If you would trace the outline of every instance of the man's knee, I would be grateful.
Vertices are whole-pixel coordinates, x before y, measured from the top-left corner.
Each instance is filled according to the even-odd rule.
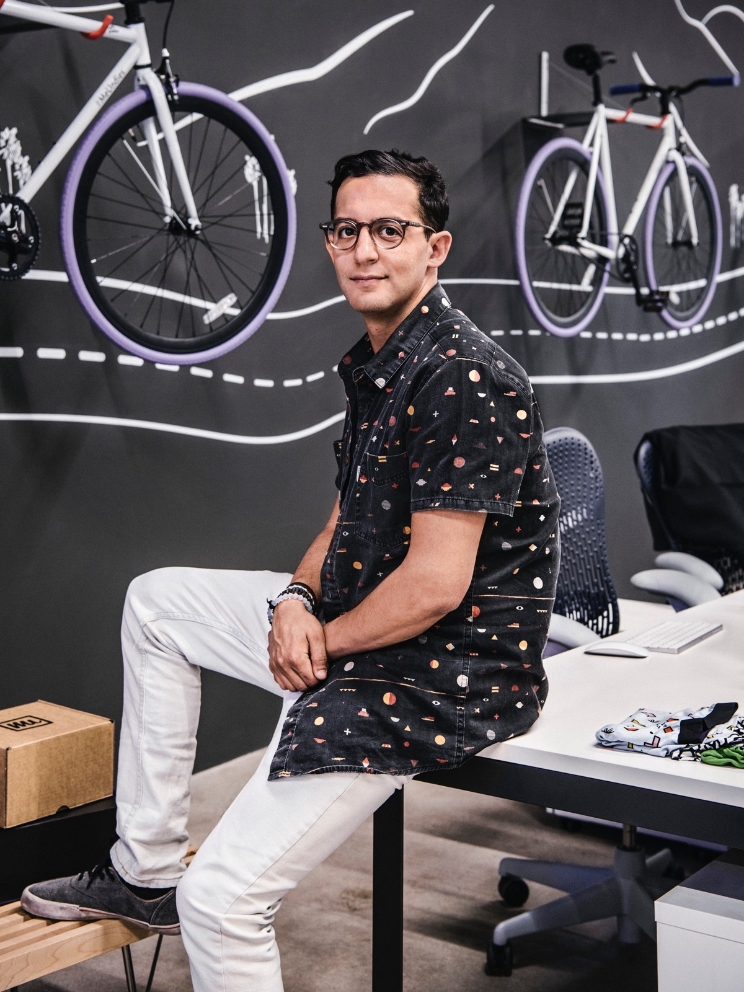
[[[247,886],[235,899],[235,894],[227,895],[231,887],[226,878],[224,890],[220,883],[221,868],[215,871],[208,867],[202,867],[196,859],[180,880],[176,891],[177,907],[182,928],[187,932],[193,932],[194,928],[206,928],[213,931],[232,930],[238,920],[238,927],[244,935],[251,933],[254,939],[264,931],[269,940],[273,934],[267,931],[281,902],[281,896],[263,891],[263,886],[257,883]]]
[[[173,598],[174,590],[183,583],[185,568],[175,566],[155,569],[139,575],[131,581],[127,590],[125,608],[129,608],[140,619],[152,613],[167,611],[170,602]]]

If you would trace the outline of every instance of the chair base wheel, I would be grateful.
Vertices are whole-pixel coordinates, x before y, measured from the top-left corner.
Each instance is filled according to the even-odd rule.
[[[527,901],[529,897],[529,888],[526,882],[521,878],[512,874],[506,874],[500,877],[498,885],[498,891],[504,903],[508,906],[514,908],[521,908]]]
[[[487,959],[484,969],[485,973],[490,976],[508,977],[512,975],[513,961],[513,951],[512,946],[508,943],[504,945],[496,945],[490,940],[487,949]]]

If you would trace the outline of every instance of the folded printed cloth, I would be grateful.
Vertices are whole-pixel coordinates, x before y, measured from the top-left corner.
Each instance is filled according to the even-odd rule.
[[[701,760],[703,752],[717,751],[723,748],[744,746],[744,714],[738,714],[738,703],[730,702],[671,712],[657,710],[639,709],[620,723],[606,725],[596,733],[597,742],[605,747],[672,758],[676,760]],[[708,757],[705,762],[714,763]]]

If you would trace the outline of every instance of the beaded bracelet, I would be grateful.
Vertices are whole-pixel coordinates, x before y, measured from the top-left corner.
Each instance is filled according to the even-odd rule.
[[[314,594],[311,588],[303,583],[292,583],[273,600],[267,600],[268,606],[267,613],[270,625],[273,625],[273,616],[275,608],[280,602],[292,599],[302,602],[308,612],[315,616],[317,615],[317,602]]]

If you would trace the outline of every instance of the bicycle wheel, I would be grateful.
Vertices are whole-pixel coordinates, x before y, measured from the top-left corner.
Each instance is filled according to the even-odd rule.
[[[703,163],[692,157],[685,157],[698,233],[698,244],[693,246],[677,168],[673,162],[665,164],[655,184],[648,203],[645,225],[645,266],[649,288],[669,291],[669,297],[660,315],[663,321],[672,328],[684,327],[700,319],[708,309],[716,287],[716,279],[721,265],[722,229],[719,200],[711,177]]]
[[[275,304],[288,275],[295,241],[295,211],[289,176],[274,140],[251,113],[221,92],[198,84],[180,83],[178,104],[170,106],[202,230],[190,232],[183,199],[165,144],[161,142],[164,168],[174,211],[166,216],[143,127],[156,116],[149,93],[141,89],[114,104],[89,131],[73,162],[64,189],[61,218],[62,247],[72,287],[92,322],[121,347],[149,360],[185,364],[217,358],[246,340],[261,324]]]
[[[598,255],[593,259],[581,253],[576,245],[576,237],[581,229],[591,156],[580,143],[571,138],[560,138],[549,142],[540,150],[529,165],[521,188],[516,218],[515,245],[519,281],[530,311],[544,329],[558,336],[573,336],[588,325],[598,311],[609,275],[609,261]],[[606,192],[602,175],[598,172],[594,192],[587,238],[598,246],[609,247]],[[567,197],[556,224],[556,213],[567,192]]]

